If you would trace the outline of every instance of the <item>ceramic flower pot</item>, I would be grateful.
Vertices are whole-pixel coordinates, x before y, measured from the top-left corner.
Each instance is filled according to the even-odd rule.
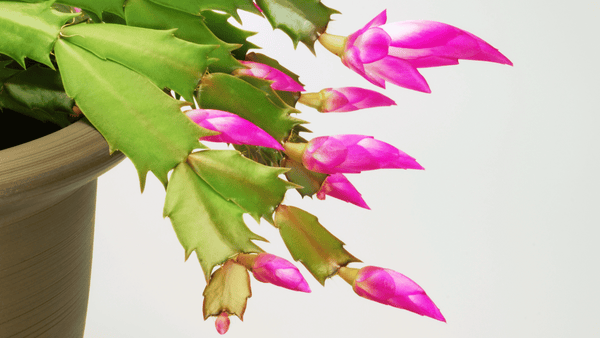
[[[20,145],[0,151],[0,337],[83,337],[90,281],[97,178],[126,157],[120,152],[109,155],[108,145],[101,135],[88,124],[80,121],[48,135]]]

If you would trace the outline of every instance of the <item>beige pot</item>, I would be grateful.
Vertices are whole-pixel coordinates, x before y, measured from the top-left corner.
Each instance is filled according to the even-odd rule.
[[[82,122],[77,122],[65,128],[39,139],[0,151],[0,337],[56,337],[60,338],[83,337],[90,281],[97,178],[124,159],[124,155],[119,152],[109,155],[108,145],[101,135],[92,127]]]

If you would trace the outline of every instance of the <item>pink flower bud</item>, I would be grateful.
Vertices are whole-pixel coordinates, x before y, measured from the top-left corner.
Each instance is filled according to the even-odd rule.
[[[356,189],[347,179],[344,175],[338,173],[330,175],[326,178],[317,194],[318,199],[324,200],[326,195],[354,204],[363,208],[370,209],[362,198],[360,193]]]
[[[312,107],[324,113],[333,112],[344,112],[353,111],[366,108],[396,105],[396,103],[391,99],[375,91],[365,89],[356,87],[345,87],[341,88],[327,88],[322,90],[318,93],[312,93],[304,94],[300,97],[299,102]]]
[[[249,121],[242,118],[235,114],[223,111],[210,109],[193,109],[185,112],[188,117],[194,122],[203,128],[219,132],[222,134],[202,137],[200,140],[215,142],[225,142],[235,144],[243,144],[267,147],[279,150],[283,150],[282,145],[266,132]]]
[[[239,61],[245,66],[250,68],[246,69],[238,69],[234,71],[234,75],[247,75],[272,81],[271,88],[283,91],[304,91],[304,88],[289,76],[279,70],[264,64],[251,61]]]
[[[361,171],[387,168],[410,169],[424,169],[416,160],[400,150],[389,144],[375,139],[371,136],[358,135],[352,134],[328,136],[314,138],[308,144],[302,156],[302,163],[307,169],[327,174],[344,173],[360,173]]]
[[[385,10],[363,27],[363,28],[345,38],[322,33],[319,39],[326,48],[340,56],[343,64],[364,77],[375,85],[385,88],[385,80],[399,86],[427,93],[431,92],[427,83],[417,68],[442,66],[458,64],[458,59],[477,60],[513,65],[511,61],[486,42],[470,33],[455,27],[443,23],[432,21],[406,21],[386,24],[387,19]]]
[[[230,325],[230,321],[229,316],[227,312],[224,311],[216,318],[215,325],[217,331],[220,335],[224,335],[228,330]]]
[[[267,253],[261,253],[256,256],[251,258],[254,260],[250,269],[257,280],[261,282],[269,283],[292,290],[306,292],[311,292],[310,288],[298,269],[293,264],[286,260],[277,256]],[[237,259],[242,261],[241,263],[245,265],[244,259],[251,256],[247,255]]]
[[[75,7],[73,7],[73,11],[76,13],[80,13],[82,11],[81,8]]]
[[[378,267],[370,266],[366,266],[359,270],[353,285],[353,290],[360,296],[381,303],[410,311],[421,315],[426,316],[442,321],[446,321],[438,308],[426,294],[422,288],[409,278],[395,271]]]

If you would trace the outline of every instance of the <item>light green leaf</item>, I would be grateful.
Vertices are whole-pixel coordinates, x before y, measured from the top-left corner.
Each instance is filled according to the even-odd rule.
[[[169,88],[177,92],[191,103],[193,99],[193,93],[195,89],[207,68],[209,53],[219,46],[217,45],[201,45],[185,41],[177,38],[173,35],[174,30],[158,30],[114,24],[81,24],[63,28],[64,39],[89,51],[101,58],[117,62],[148,77],[160,88]]]
[[[163,217],[169,217],[179,240],[185,250],[186,259],[195,250],[207,280],[209,280],[212,270],[216,265],[223,264],[226,260],[239,253],[261,252],[262,250],[251,241],[264,239],[250,231],[243,221],[244,210],[232,202],[226,200],[194,172],[188,163],[180,163],[175,169],[171,175],[167,189]]]
[[[54,67],[49,56],[54,44],[58,37],[61,27],[68,21],[78,15],[63,13],[50,9],[53,2],[53,0],[39,3],[0,2],[0,53],[8,55],[15,60],[25,69],[25,57],[26,57],[44,64],[53,69]]]
[[[245,267],[230,260],[228,260],[225,264],[214,272],[203,293],[204,298],[203,305],[203,313],[205,321],[209,316],[217,316],[224,311],[231,315],[236,315],[243,320],[243,315],[245,311],[248,298],[252,295],[250,287],[250,280],[248,272]]]
[[[82,48],[61,39],[55,45],[56,58],[63,78],[63,83],[68,95],[74,99],[84,114],[106,139],[112,152],[118,149],[130,158],[136,167],[140,177],[140,184],[143,191],[147,171],[151,170],[166,187],[167,181],[167,173],[179,163],[184,161],[192,150],[201,147],[198,139],[203,136],[214,134],[214,132],[203,129],[189,119],[179,110],[184,103],[168,96],[147,78],[117,63],[101,59]]]
[[[197,98],[200,107],[204,109],[216,109],[230,112],[248,120],[267,132],[277,140],[282,141],[286,139],[294,126],[306,122],[290,116],[291,113],[299,113],[300,111],[291,107],[283,108],[270,100],[267,94],[260,89],[239,78],[227,74],[219,73],[204,76],[201,83]],[[268,83],[266,80],[258,80]]]
[[[275,226],[279,228],[281,236],[294,259],[301,262],[321,284],[324,284],[325,280],[335,274],[341,266],[345,266],[351,262],[361,262],[358,259],[346,251],[343,247],[344,243],[339,240],[324,228],[318,221],[317,217],[305,211],[295,207],[280,205],[275,212]]]
[[[218,10],[226,12],[232,16],[241,24],[241,19],[237,13],[237,10],[240,9],[260,15],[260,12],[253,6],[253,0],[149,0],[157,4],[184,12],[195,15],[200,15],[201,11],[208,10]]]
[[[209,58],[213,58],[216,60],[209,65],[209,72],[224,72],[229,73],[243,66],[229,53],[241,45],[227,43],[220,40],[205,24],[201,17],[190,14],[156,4],[148,0],[129,0],[126,5],[125,10],[125,16],[128,25],[161,30],[177,29],[173,34],[178,38],[198,44],[211,45],[219,45],[220,47],[216,49],[209,54]]]
[[[81,8],[87,11],[89,11],[101,18],[103,12],[109,12],[117,15],[123,18],[123,7],[126,0],[59,0],[57,1],[63,4]]]
[[[314,42],[318,39],[318,35],[325,32],[331,15],[339,12],[325,6],[318,0],[256,0],[257,4],[262,10],[274,29],[278,28],[285,32],[292,39],[295,49],[300,40],[314,53]]]
[[[224,198],[233,202],[242,208],[258,221],[263,217],[272,223],[272,213],[281,202],[287,190],[296,186],[279,178],[278,175],[285,173],[289,169],[281,168],[274,168],[259,164],[242,156],[238,151],[228,150],[208,150],[190,154],[187,161],[195,172],[218,193]]]

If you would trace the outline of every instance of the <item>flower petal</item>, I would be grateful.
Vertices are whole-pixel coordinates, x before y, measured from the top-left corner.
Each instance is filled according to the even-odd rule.
[[[222,134],[202,137],[200,140],[215,142],[223,142],[235,144],[242,144],[267,147],[283,151],[283,147],[273,137],[263,130],[249,121],[242,118],[235,114],[223,111],[211,109],[195,109],[184,112],[190,119],[200,126],[207,129],[220,132]]]

